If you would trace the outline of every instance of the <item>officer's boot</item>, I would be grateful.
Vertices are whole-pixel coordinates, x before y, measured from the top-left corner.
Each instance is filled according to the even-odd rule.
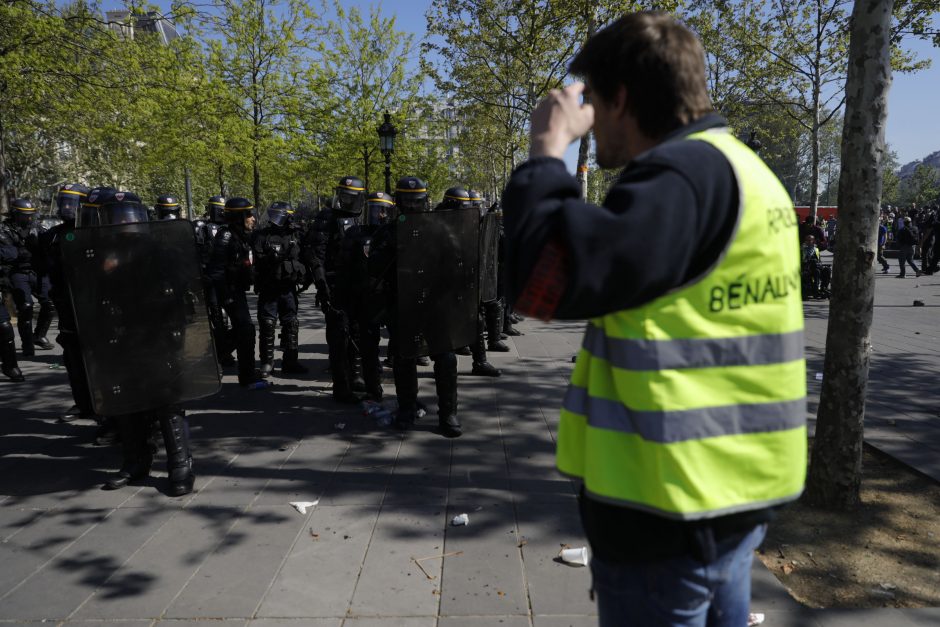
[[[349,348],[349,338],[340,314],[327,313],[326,339],[328,344],[330,372],[333,384],[332,396],[335,401],[343,403],[357,403],[361,400],[353,393],[350,385]]]
[[[160,424],[167,456],[167,469],[169,481],[168,493],[172,496],[181,496],[192,492],[195,478],[191,454],[188,439],[188,426],[184,413],[177,408],[170,408],[160,418]]]
[[[508,336],[519,336],[524,335],[512,326],[512,316],[511,307],[507,305],[503,305],[502,310],[503,308],[502,315],[503,321],[502,332]]]
[[[33,327],[33,305],[24,306],[18,313],[18,319],[17,326],[21,342],[21,349],[23,357],[29,357],[34,356]]]
[[[357,354],[351,357],[350,362],[351,370],[350,375],[351,387],[354,392],[361,393],[366,393],[366,385],[363,373],[363,369],[362,358],[360,354]]]
[[[299,363],[298,359],[299,351],[299,322],[297,318],[282,321],[281,337],[283,352],[281,372],[285,374],[304,374],[308,372],[308,368]]]
[[[152,456],[147,445],[147,434],[149,430],[149,421],[147,416],[138,413],[118,417],[118,421],[122,445],[123,462],[119,471],[111,476],[102,489],[111,490],[118,489],[132,482],[149,476],[152,463]]]
[[[46,301],[41,303],[33,339],[35,346],[42,350],[51,350],[53,346],[46,336],[52,321],[54,309],[53,305],[51,301]]]
[[[0,362],[2,362],[2,373],[12,381],[17,382],[23,382],[25,378],[18,366],[16,355],[14,339],[14,331],[10,321],[4,321],[0,323]]]
[[[395,423],[400,430],[407,430],[411,428],[417,419],[417,411],[418,407],[417,398],[418,387],[416,362],[414,358],[404,358],[396,355],[393,368],[396,391],[399,407]]]
[[[253,324],[249,324],[242,328],[235,329],[236,335],[236,350],[238,370],[238,378],[240,386],[247,387],[259,381],[255,369],[254,349],[255,347],[255,329]]]
[[[496,304],[487,304],[485,311],[487,335],[488,336],[487,349],[493,352],[509,352],[510,348],[500,340],[500,331],[502,327],[502,308],[496,300]]]
[[[381,384],[381,367],[379,361],[378,350],[380,339],[378,325],[362,325],[360,331],[360,346],[362,374],[364,380],[366,395],[369,399],[378,402],[383,399],[383,390]]]
[[[275,319],[266,317],[259,317],[259,350],[260,376],[267,379],[272,373],[274,366]]]
[[[225,366],[231,366],[235,364],[235,360],[232,355],[234,348],[234,342],[232,330],[226,326],[224,314],[217,302],[210,301],[208,305],[208,317],[216,351],[217,359],[220,365]]]
[[[118,442],[122,437],[122,435],[118,419],[113,416],[106,416],[101,418],[94,436],[94,444],[101,446],[109,446]]]
[[[95,418],[92,400],[89,391],[90,387],[88,383],[87,376],[76,333],[69,329],[68,321],[63,321],[60,312],[59,331],[56,341],[63,349],[63,362],[65,366],[73,399],[79,411],[82,418]]]
[[[439,429],[442,435],[453,438],[462,435],[461,425],[457,416],[457,359],[454,353],[450,352],[434,356],[434,375],[438,400]]]
[[[484,334],[484,322],[482,314],[478,316],[477,339],[470,347],[473,360],[471,374],[478,376],[499,377],[502,372],[487,361]]]

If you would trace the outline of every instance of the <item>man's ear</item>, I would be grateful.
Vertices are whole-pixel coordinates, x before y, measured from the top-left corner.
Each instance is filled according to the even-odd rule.
[[[625,85],[621,84],[618,87],[611,104],[613,112],[617,118],[622,118],[629,110],[629,97]]]

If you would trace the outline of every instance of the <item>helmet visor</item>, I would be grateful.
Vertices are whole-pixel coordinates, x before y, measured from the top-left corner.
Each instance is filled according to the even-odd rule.
[[[57,212],[60,217],[66,220],[75,220],[80,204],[80,200],[79,196],[71,194],[61,194],[56,198],[57,208]]]
[[[355,215],[361,215],[364,203],[364,195],[360,192],[341,188],[337,188],[333,201],[333,209],[346,214]]]
[[[274,225],[278,227],[282,227],[286,224],[288,219],[288,215],[287,211],[278,209],[276,210],[269,210],[267,215],[269,223]]]
[[[142,204],[135,202],[118,202],[105,204],[98,209],[98,224],[103,225],[110,225],[125,224],[143,222],[149,222],[149,217],[146,208]]]
[[[396,205],[401,213],[413,213],[430,211],[429,196],[425,193],[399,193],[396,199]]]

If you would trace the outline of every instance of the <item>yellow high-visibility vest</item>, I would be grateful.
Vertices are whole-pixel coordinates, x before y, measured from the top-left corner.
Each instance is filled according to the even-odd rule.
[[[774,173],[747,147],[722,128],[691,134],[684,141],[707,141],[729,160],[738,184],[740,203],[736,229],[717,264],[698,278],[642,306],[590,320],[564,402],[558,434],[557,465],[563,473],[583,479],[586,492],[591,498],[676,519],[704,519],[779,504],[796,499],[802,493],[806,469],[806,385],[799,249],[796,218],[790,198]]]

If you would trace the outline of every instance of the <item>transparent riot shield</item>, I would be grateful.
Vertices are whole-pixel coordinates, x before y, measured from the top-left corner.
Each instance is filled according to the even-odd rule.
[[[197,251],[192,226],[188,221],[179,220],[109,226],[74,230],[65,234],[62,244],[63,265],[75,314],[79,338],[95,410],[100,415],[119,415],[145,411],[214,394],[219,390],[221,378],[210,331]]]
[[[472,343],[476,333],[478,301],[479,241],[479,213],[473,209],[400,215],[397,227],[397,294],[398,354],[405,358],[447,352]]]
[[[479,278],[480,288],[480,302],[488,302],[497,299],[498,259],[499,227],[498,219],[495,213],[484,214],[480,228],[479,251],[480,263]]]

